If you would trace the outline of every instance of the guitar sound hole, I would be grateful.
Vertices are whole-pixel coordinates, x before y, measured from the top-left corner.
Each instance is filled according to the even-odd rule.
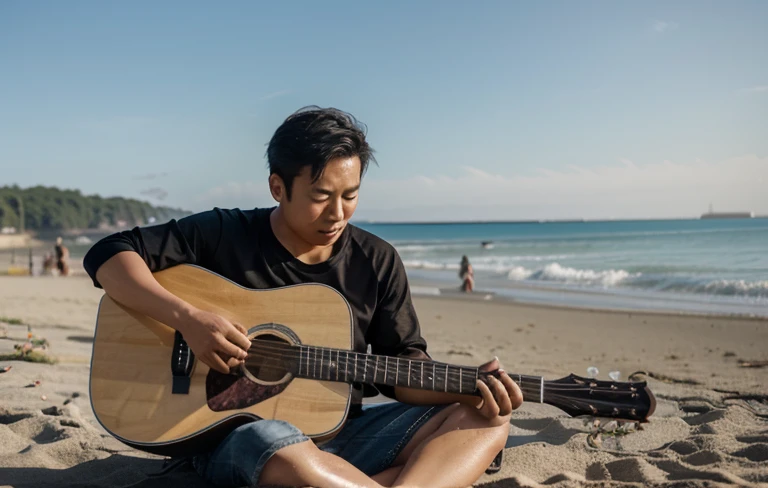
[[[271,334],[263,334],[252,338],[257,340],[252,346],[247,360],[245,366],[249,373],[259,380],[266,382],[275,382],[280,380],[285,377],[289,370],[287,366],[291,362],[290,351],[280,346],[291,345],[285,339]],[[265,342],[275,343],[274,346]]]

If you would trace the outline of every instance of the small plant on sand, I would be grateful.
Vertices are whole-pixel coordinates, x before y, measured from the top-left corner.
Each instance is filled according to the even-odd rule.
[[[0,354],[0,361],[17,360],[40,363],[51,364],[56,364],[58,360],[44,352],[36,351],[32,351],[25,353],[17,350],[12,353]]]
[[[620,421],[612,420],[602,424],[600,419],[594,419],[593,421],[587,420],[584,424],[590,427],[590,432],[587,438],[587,443],[592,447],[598,449],[602,447],[603,443],[603,437],[618,437],[627,435],[639,430],[644,430],[642,423],[631,421]]]
[[[0,355],[0,360],[18,360],[41,363],[54,364],[57,362],[56,358],[50,355],[47,351],[50,344],[48,340],[44,338],[35,336],[30,330],[27,335],[27,342],[14,345],[14,352]]]
[[[17,318],[2,316],[0,314],[0,322],[3,323],[11,325],[24,325],[24,323],[21,319]]]

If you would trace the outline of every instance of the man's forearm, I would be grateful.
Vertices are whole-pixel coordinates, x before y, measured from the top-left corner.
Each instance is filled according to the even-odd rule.
[[[477,407],[481,404],[482,400],[479,396],[457,394],[415,389],[403,387],[395,387],[395,395],[398,401],[414,405],[439,405],[457,403],[461,403]]]
[[[126,251],[118,253],[101,265],[96,274],[97,279],[107,294],[116,301],[125,306],[174,328],[180,330],[194,308],[189,304],[162,287],[157,281],[141,257],[135,252]]]

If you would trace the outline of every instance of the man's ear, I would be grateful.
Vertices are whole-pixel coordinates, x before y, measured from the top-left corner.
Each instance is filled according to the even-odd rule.
[[[270,192],[273,198],[276,202],[281,203],[286,196],[286,191],[284,183],[281,177],[274,173],[269,176],[269,184]]]

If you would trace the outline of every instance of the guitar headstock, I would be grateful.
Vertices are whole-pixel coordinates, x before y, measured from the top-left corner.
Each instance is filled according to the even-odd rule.
[[[655,410],[656,401],[646,382],[628,382],[606,381],[582,377],[572,374],[566,377],[552,381],[545,381],[544,395],[544,402],[557,407],[572,416],[588,415],[646,422]]]

